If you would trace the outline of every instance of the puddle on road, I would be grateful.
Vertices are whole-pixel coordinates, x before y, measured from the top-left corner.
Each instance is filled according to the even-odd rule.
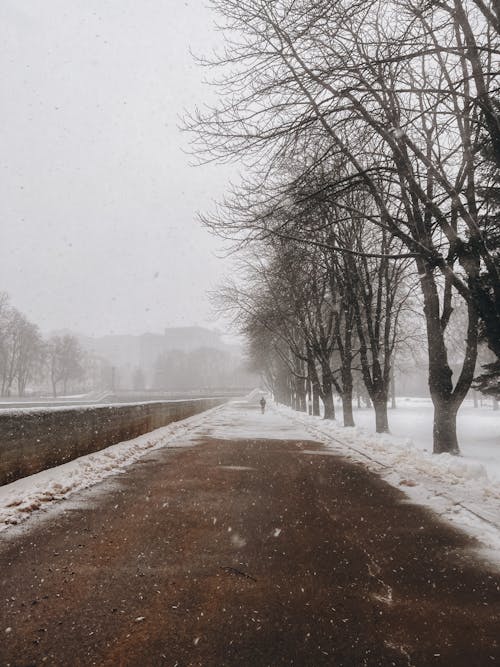
[[[248,471],[255,470],[254,468],[245,466],[231,465],[219,465],[218,468],[221,469],[231,470],[238,471]]]

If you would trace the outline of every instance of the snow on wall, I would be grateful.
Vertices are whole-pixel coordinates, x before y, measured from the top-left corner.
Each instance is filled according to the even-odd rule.
[[[46,510],[57,505],[57,501],[67,498],[77,491],[88,488],[109,477],[124,472],[126,467],[132,464],[146,454],[158,448],[168,446],[191,446],[193,441],[189,438],[191,434],[221,409],[217,407],[183,420],[177,421],[128,441],[118,443],[100,451],[83,456],[56,467],[45,470],[0,487],[0,533],[21,524],[31,517],[38,514],[37,510]]]
[[[0,412],[0,485],[4,484],[66,462],[117,443],[126,441],[175,421],[188,417],[225,402],[225,399],[194,399],[192,400],[92,406],[67,407],[47,409],[43,408]]]

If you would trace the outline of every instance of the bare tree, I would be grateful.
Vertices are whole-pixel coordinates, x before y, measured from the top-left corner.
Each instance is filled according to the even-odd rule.
[[[482,198],[476,184],[480,150],[486,133],[498,158],[498,112],[494,97],[498,57],[497,15],[484,3],[464,1],[419,3],[341,0],[266,2],[262,1],[215,0],[212,5],[227,22],[229,49],[213,61],[201,63],[224,72],[220,78],[221,105],[193,117],[191,127],[198,134],[195,149],[208,159],[236,159],[243,156],[261,170],[262,181],[275,174],[284,163],[300,163],[304,147],[321,136],[325,154],[341,156],[348,168],[330,176],[329,198],[336,198],[348,182],[361,184],[373,200],[374,209],[368,220],[404,244],[399,256],[415,258],[423,295],[429,354],[429,385],[435,408],[434,451],[458,451],[454,418],[473,377],[479,316],[487,323],[487,335],[498,356],[499,298],[499,271],[496,254],[481,223]],[[454,385],[444,337],[449,324],[453,291],[468,303],[467,348],[460,376]],[[245,230],[245,217],[227,224],[227,212],[235,213],[235,198],[226,201],[222,214],[208,223],[226,234]],[[257,180],[237,192],[248,198],[261,190]],[[266,213],[260,215],[260,230],[251,237],[268,233]],[[268,195],[269,206],[282,192],[280,175],[275,193]],[[481,272],[486,273],[492,290],[485,290]],[[366,221],[366,211],[349,211]]]
[[[42,371],[46,349],[38,327],[24,318],[19,324],[19,342],[17,351],[16,374],[18,393],[19,396],[24,396],[28,382],[40,377]]]
[[[74,335],[66,334],[62,336],[53,336],[49,341],[48,354],[50,377],[54,397],[56,397],[58,392],[58,386],[62,381],[63,389],[63,393],[66,394],[69,382],[81,378],[83,374],[82,362],[83,354],[77,339]]]
[[[7,295],[2,296],[0,306],[0,360],[1,392],[2,396],[10,396],[13,387],[17,385],[17,392],[20,396],[24,395],[28,381],[34,378],[40,370],[44,349],[42,339],[37,326],[29,321],[22,313],[9,305]]]

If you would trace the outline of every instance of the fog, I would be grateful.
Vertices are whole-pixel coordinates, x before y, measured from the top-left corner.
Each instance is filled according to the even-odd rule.
[[[146,331],[161,332],[165,327],[196,324],[214,326],[205,290],[220,281],[229,264],[216,256],[221,243],[209,235],[196,220],[196,214],[222,193],[229,171],[221,167],[192,167],[186,151],[189,139],[177,129],[184,108],[210,99],[210,90],[202,84],[203,71],[196,67],[189,49],[203,53],[219,41],[211,26],[211,19],[199,2],[158,2],[54,0],[48,2],[4,0],[0,7],[3,35],[0,51],[3,68],[0,115],[1,156],[0,213],[2,219],[0,285],[10,296],[12,303],[45,332],[66,328],[89,336],[116,333],[140,334]]]
[[[0,275],[0,665],[272,665],[395,665],[462,667],[500,663],[500,119],[499,115],[500,5],[492,0],[334,0],[0,0],[2,77],[0,83],[2,261]]]

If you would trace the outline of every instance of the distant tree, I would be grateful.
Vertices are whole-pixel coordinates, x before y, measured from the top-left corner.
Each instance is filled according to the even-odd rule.
[[[28,382],[36,377],[40,375],[45,355],[46,348],[41,335],[37,326],[24,318],[19,322],[16,367],[15,371],[19,396],[24,396]]]
[[[5,292],[0,292],[0,379],[1,383],[0,392],[3,397],[9,390],[9,361],[11,354],[10,350],[11,326],[10,326],[12,310],[9,301],[9,295]],[[10,379],[10,384],[13,382]]]
[[[82,365],[83,357],[83,353],[76,337],[69,334],[62,336],[54,336],[49,340],[48,351],[51,383],[54,397],[57,397],[58,386],[62,381],[63,389],[63,393],[66,394],[69,382],[81,378],[83,374],[83,369]]]
[[[1,293],[0,298],[0,362],[1,396],[10,396],[13,386],[17,385],[17,391],[20,396],[24,395],[28,381],[32,379],[40,368],[44,348],[42,339],[37,326],[31,322],[19,311],[10,305],[7,293]]]

